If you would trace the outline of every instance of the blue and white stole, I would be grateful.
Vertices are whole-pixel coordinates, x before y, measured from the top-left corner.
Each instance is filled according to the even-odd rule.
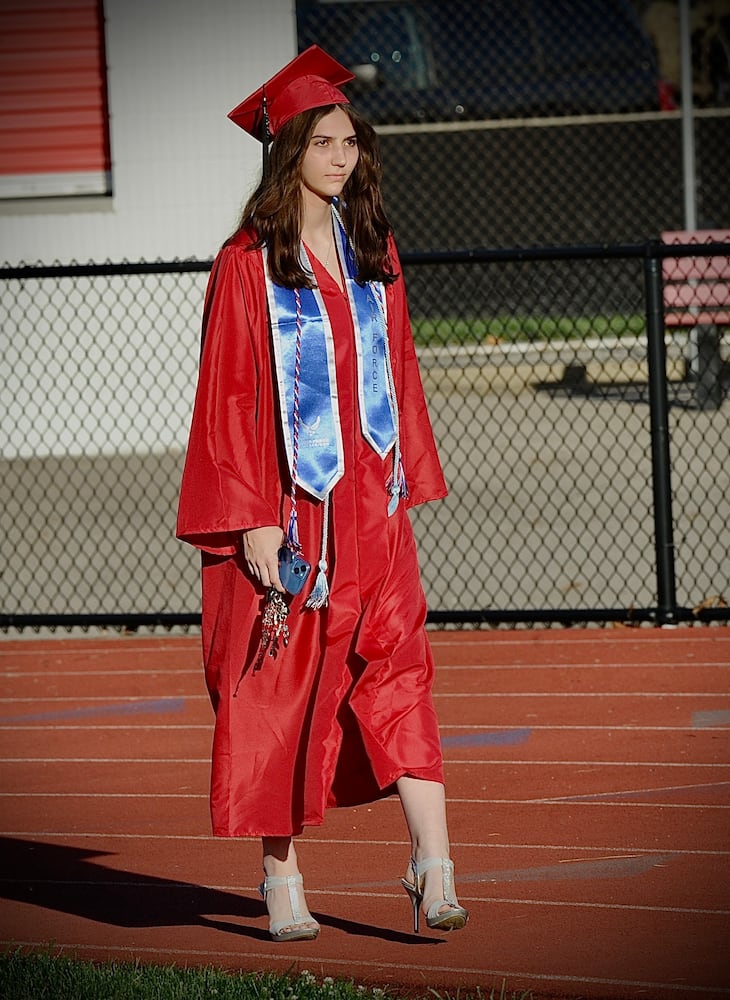
[[[296,490],[298,486],[318,499],[326,500],[344,472],[344,456],[336,376],[333,331],[319,288],[288,289],[274,283],[269,276],[266,247],[262,249],[278,391],[280,416],[292,484],[292,513],[287,540],[294,549],[300,549],[296,524]],[[393,473],[387,485],[389,516],[396,510],[401,495],[407,496],[400,453],[398,410],[389,353],[385,289],[381,283],[357,284],[355,255],[338,211],[332,206],[335,244],[347,292],[354,328],[357,363],[359,412],[363,437],[382,459],[393,449]],[[299,256],[305,270],[313,274],[311,263],[303,244]],[[327,529],[326,509],[320,572],[324,558]]]

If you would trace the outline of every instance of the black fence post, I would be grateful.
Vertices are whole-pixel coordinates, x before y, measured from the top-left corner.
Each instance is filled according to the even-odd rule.
[[[668,403],[666,363],[666,349],[664,337],[664,313],[661,259],[657,251],[658,244],[648,242],[644,261],[647,331],[647,350],[649,390],[654,531],[657,585],[657,623],[661,625],[676,624],[678,619],[674,553],[670,455],[669,444]]]

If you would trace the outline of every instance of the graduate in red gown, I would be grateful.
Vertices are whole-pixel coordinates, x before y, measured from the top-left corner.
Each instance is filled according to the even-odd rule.
[[[180,497],[177,534],[202,552],[202,638],[206,680],[215,713],[211,790],[213,834],[226,837],[262,837],[265,880],[262,886],[274,941],[315,938],[320,928],[306,907],[293,839],[308,825],[320,825],[328,807],[357,804],[399,793],[410,835],[411,857],[402,883],[413,905],[416,929],[422,911],[429,927],[446,930],[463,927],[468,915],[455,898],[447,829],[440,736],[432,699],[433,662],[424,626],[426,609],[408,508],[447,494],[421,385],[398,256],[380,195],[380,162],[375,133],[338,89],[353,75],[313,45],[230,113],[230,118],[264,144],[263,179],[245,207],[239,227],[214,261],[205,302],[199,379]]]

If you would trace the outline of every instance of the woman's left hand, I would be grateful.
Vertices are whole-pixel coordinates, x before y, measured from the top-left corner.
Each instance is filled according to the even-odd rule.
[[[280,526],[263,526],[251,529],[243,533],[243,553],[249,570],[255,578],[261,582],[265,588],[271,587],[283,594],[284,589],[280,582],[278,570],[278,552],[283,543],[284,534]]]

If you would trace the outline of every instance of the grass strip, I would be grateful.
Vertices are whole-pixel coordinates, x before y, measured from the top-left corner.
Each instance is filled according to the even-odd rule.
[[[233,973],[209,967],[184,968],[127,962],[93,963],[49,952],[29,952],[15,948],[0,956],[0,997],[4,1000],[394,1000],[400,994],[388,988],[367,987],[348,980],[325,977],[320,981],[309,971],[280,974],[271,972]],[[504,983],[487,993],[478,989],[471,993],[457,991],[457,1000],[531,1000],[530,992],[508,992]],[[409,992],[409,1000],[452,1000],[449,994],[430,989],[425,997],[416,998]]]
[[[640,315],[551,316],[547,315],[523,315],[508,314],[494,316],[412,317],[414,337],[419,346],[438,346],[453,344],[489,343],[493,344],[532,343],[568,339],[584,339],[589,336],[604,337],[639,336],[645,331],[645,318]]]

